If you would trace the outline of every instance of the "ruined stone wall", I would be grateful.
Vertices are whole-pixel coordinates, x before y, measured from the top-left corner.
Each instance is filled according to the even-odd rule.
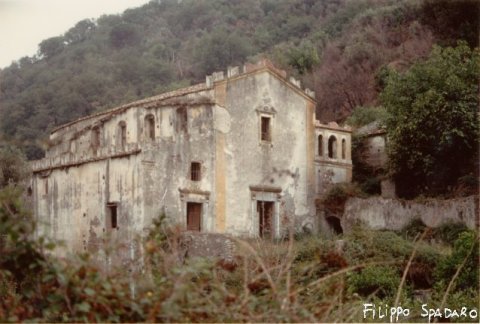
[[[448,222],[459,222],[463,223],[472,229],[478,228],[478,197],[474,196],[469,197],[445,200],[433,199],[423,202],[407,201],[396,199],[387,199],[379,197],[372,197],[367,199],[351,198],[347,200],[344,214],[341,220],[344,231],[349,231],[356,222],[361,222],[373,229],[379,229],[400,230],[411,221],[416,218],[420,218],[428,227],[435,227]]]

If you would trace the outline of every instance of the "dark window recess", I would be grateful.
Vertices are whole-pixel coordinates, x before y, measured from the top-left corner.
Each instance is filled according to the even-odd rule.
[[[199,203],[188,202],[187,205],[187,230],[192,231],[201,231],[201,219],[202,205],[203,204]]]
[[[119,149],[123,151],[126,147],[127,137],[126,123],[123,121],[122,121],[118,124],[117,137],[117,149]]]
[[[261,140],[264,141],[271,141],[271,123],[270,125],[271,118],[267,117],[261,117]]]
[[[201,179],[201,163],[197,162],[192,162],[191,165],[191,171],[190,169],[191,176],[191,180],[194,181],[200,181]]]
[[[185,107],[181,107],[176,110],[177,120],[177,131],[182,132],[187,132],[188,124],[188,119],[187,110]]]
[[[269,239],[273,238],[273,220],[274,202],[261,201],[257,201],[257,213],[259,221],[259,235],[261,238],[265,238]]]
[[[145,117],[145,127],[146,135],[149,140],[154,140],[155,138],[155,119],[153,115],[150,114]]]
[[[323,156],[323,139],[322,135],[319,135],[318,138],[318,154],[319,156]]]
[[[342,154],[342,159],[346,159],[346,143],[345,139],[342,139],[342,150],[341,154],[342,152],[341,156]]]
[[[99,127],[95,127],[92,131],[91,145],[95,153],[100,146],[100,131]]]
[[[107,228],[111,229],[115,229],[118,227],[117,216],[117,205],[115,204],[110,204],[106,207],[108,207],[108,215],[109,213],[107,220]]]

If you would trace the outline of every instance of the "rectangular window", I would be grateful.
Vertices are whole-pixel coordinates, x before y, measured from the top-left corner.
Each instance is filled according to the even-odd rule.
[[[271,126],[270,121],[271,123],[271,118],[262,116],[261,119],[261,140],[264,141],[271,141]]]
[[[191,176],[191,180],[194,181],[200,181],[201,179],[201,163],[197,162],[192,162],[191,165],[191,171],[190,169]]]
[[[118,227],[117,216],[117,204],[112,203],[107,205],[108,210],[107,221],[107,228],[110,229],[115,229]]]

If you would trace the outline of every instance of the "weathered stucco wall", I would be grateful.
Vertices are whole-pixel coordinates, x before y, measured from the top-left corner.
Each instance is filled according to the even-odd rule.
[[[478,227],[478,197],[474,196],[469,197],[445,200],[434,199],[424,202],[407,201],[395,199],[387,199],[379,197],[374,197],[366,199],[355,198],[351,198],[347,200],[344,214],[341,221],[344,231],[349,231],[356,222],[361,222],[373,229],[381,229],[400,230],[412,220],[419,217],[428,227],[436,227],[444,223],[451,222],[461,222],[473,229]]]
[[[307,123],[313,124],[313,116],[308,113],[307,103],[312,100],[292,90],[290,85],[265,71],[242,78],[227,81],[225,105],[231,120],[230,128],[226,135],[222,152],[225,156],[224,174],[217,173],[217,177],[225,176],[226,204],[226,232],[247,235],[259,235],[259,221],[257,213],[257,201],[272,201],[274,205],[274,224],[276,235],[280,235],[287,228],[290,221],[296,221],[299,227],[306,225],[312,227],[316,226],[314,217],[315,213],[313,199],[308,199],[308,174],[307,151],[313,149],[307,135]],[[270,140],[261,140],[262,118],[270,118]],[[217,189],[216,195],[222,192]]]
[[[78,251],[97,251],[110,239],[120,244],[120,259],[135,259],[140,252],[135,240],[149,229],[153,219],[164,213],[170,222],[192,230],[252,236],[260,236],[260,228],[269,230],[266,236],[281,236],[291,224],[298,230],[307,228],[311,230],[318,228],[315,204],[317,182],[316,173],[321,170],[332,170],[334,182],[350,181],[351,174],[350,130],[316,123],[314,94],[308,89],[302,91],[299,81],[292,78],[287,82],[285,72],[275,69],[268,61],[254,65],[245,65],[242,72],[238,67],[229,68],[225,79],[223,72],[216,72],[206,78],[205,83],[134,102],[69,123],[54,130],[50,137],[50,146],[45,159],[32,162],[34,173],[32,184],[35,213],[40,225],[38,233],[66,243],[62,253]],[[334,158],[327,157],[328,138],[333,134],[337,135],[336,149],[338,156]],[[316,150],[319,131],[325,135],[325,153],[320,156]],[[272,219],[273,227],[267,221],[262,228],[260,219]],[[106,256],[107,264],[114,262]]]

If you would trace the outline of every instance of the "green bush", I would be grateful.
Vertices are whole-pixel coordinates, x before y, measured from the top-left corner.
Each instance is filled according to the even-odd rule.
[[[453,250],[451,254],[440,261],[436,269],[435,274],[438,284],[438,289],[445,289],[455,274],[462,263],[465,262],[455,282],[454,291],[459,290],[463,290],[471,288],[478,290],[479,285],[478,281],[479,275],[479,245],[478,238],[475,232],[471,231],[463,231],[458,237],[453,246]]]
[[[346,124],[356,127],[360,127],[379,120],[380,124],[384,124],[388,116],[388,114],[385,108],[380,106],[381,107],[357,107],[350,116],[346,119]]]
[[[409,239],[413,239],[418,235],[423,233],[426,227],[425,223],[420,219],[422,218],[414,218],[403,228],[402,229],[400,233],[404,236]]]
[[[450,223],[445,223],[438,227],[433,230],[433,233],[434,237],[439,239],[448,244],[453,245],[455,242],[463,232],[467,231],[468,229],[466,225],[462,223],[458,223],[448,222]]]
[[[389,266],[368,266],[357,272],[350,274],[347,281],[348,285],[348,289],[350,293],[357,293],[362,296],[366,297],[373,294],[381,298],[392,296],[394,296],[400,283],[400,275],[397,269]]]

